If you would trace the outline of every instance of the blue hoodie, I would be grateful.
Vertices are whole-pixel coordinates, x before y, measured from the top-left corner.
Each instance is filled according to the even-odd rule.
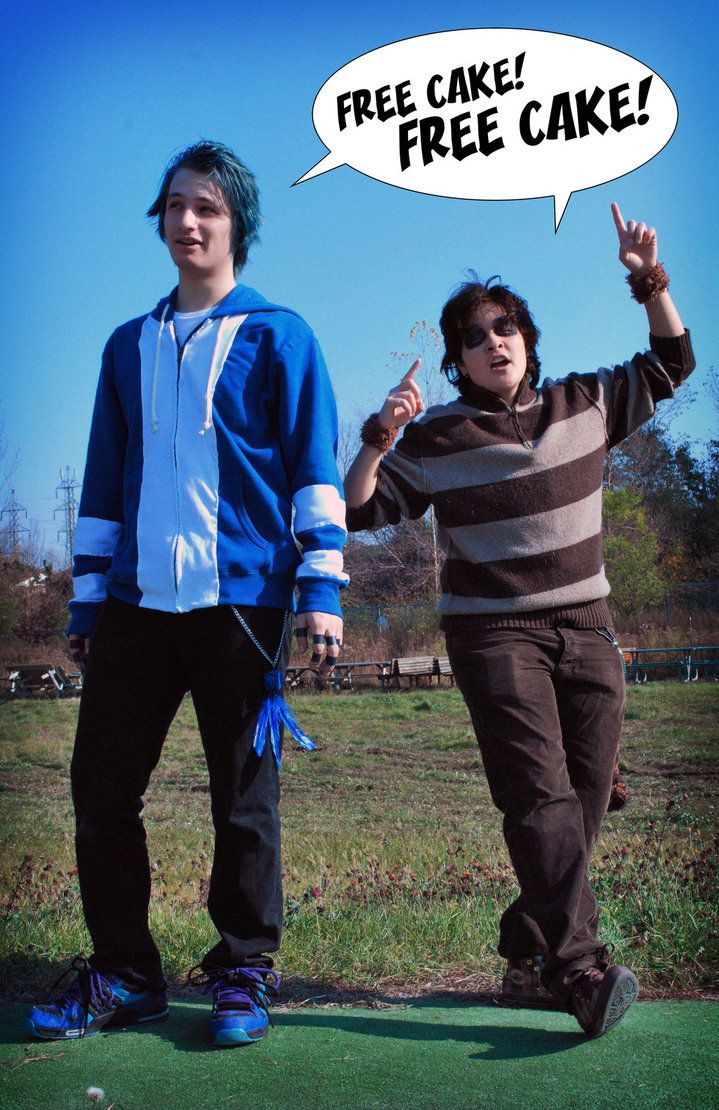
[[[342,548],[346,537],[344,504],[336,464],[337,421],[334,395],[319,347],[308,325],[292,310],[271,304],[251,288],[237,285],[179,348],[173,325],[176,290],[150,313],[124,324],[113,333],[104,351],[92,425],[74,548],[75,595],[68,632],[90,636],[106,594],[148,608],[179,613],[221,604],[295,608],[295,585],[299,593],[298,610],[340,614],[339,589],[348,583],[342,568]]]

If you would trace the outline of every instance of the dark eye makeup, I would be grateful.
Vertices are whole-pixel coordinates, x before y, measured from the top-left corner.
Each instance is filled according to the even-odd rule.
[[[473,323],[461,331],[464,346],[468,349],[473,349],[481,345],[487,337],[488,333],[484,328]],[[514,321],[506,315],[497,318],[492,322],[491,329],[497,336],[508,336],[517,334],[518,329]]]

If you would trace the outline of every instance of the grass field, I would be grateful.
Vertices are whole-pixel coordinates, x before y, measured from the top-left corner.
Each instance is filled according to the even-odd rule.
[[[496,985],[502,964],[495,951],[498,916],[516,890],[497,815],[490,801],[470,724],[458,691],[434,688],[409,692],[297,696],[293,703],[299,720],[318,743],[316,754],[287,749],[283,772],[284,873],[287,926],[279,965],[289,999],[371,998],[392,991],[483,990]],[[606,819],[591,873],[602,905],[601,937],[615,944],[615,958],[635,967],[645,992],[678,997],[710,997],[715,990],[719,951],[719,885],[717,874],[719,775],[719,686],[658,683],[630,690],[621,756],[631,804]],[[88,950],[74,868],[68,770],[77,706],[72,702],[16,702],[0,705],[0,832],[3,929],[0,956],[0,987],[9,997],[24,998],[61,972],[75,953]],[[186,700],[175,722],[146,800],[145,812],[154,877],[152,921],[171,982],[179,989],[185,974],[213,940],[214,932],[204,909],[212,851],[207,778],[191,703]]]
[[[0,1014],[0,1102],[14,1110],[234,1110],[250,1106],[255,1110],[339,1110],[446,1110],[582,1110],[676,1110],[687,1107],[703,1110],[719,1106],[719,1069],[716,1056],[719,1004],[696,1002],[664,1002],[633,1007],[617,1031],[597,1040],[586,1040],[571,1015],[473,1005],[454,999],[421,999],[383,1010],[352,1007],[279,1009],[270,1036],[258,1046],[231,1052],[212,1051],[208,1045],[206,1001],[174,1001],[170,1020],[138,1030],[87,1038],[84,1042],[22,1043],[23,1004],[7,1004]],[[85,1093],[90,1086],[103,1089],[104,1097],[92,1104]]]

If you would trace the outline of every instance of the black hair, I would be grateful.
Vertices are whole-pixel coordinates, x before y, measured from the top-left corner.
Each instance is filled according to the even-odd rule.
[[[441,361],[441,370],[463,396],[471,389],[472,382],[460,369],[463,345],[462,331],[470,322],[473,313],[478,307],[492,302],[503,309],[507,317],[514,323],[524,339],[527,357],[527,369],[530,385],[536,387],[539,380],[540,363],[536,350],[541,334],[535,323],[525,300],[501,283],[501,279],[497,274],[482,282],[474,271],[468,271],[469,280],[457,287],[443,307],[440,324],[446,350]]]
[[[255,177],[227,146],[207,140],[203,140],[186,148],[171,159],[165,170],[158,195],[146,214],[150,218],[157,218],[157,229],[161,239],[165,241],[164,215],[172,179],[179,169],[188,169],[205,175],[213,181],[221,191],[232,219],[232,243],[234,271],[239,272],[246,262],[250,246],[258,241],[261,218],[259,206],[259,191]]]

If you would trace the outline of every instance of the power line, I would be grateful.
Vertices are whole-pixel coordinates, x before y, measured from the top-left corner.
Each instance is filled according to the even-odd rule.
[[[9,501],[5,508],[0,513],[0,518],[8,516],[8,523],[4,528],[6,539],[5,545],[9,555],[14,559],[20,559],[21,540],[22,534],[30,534],[29,529],[20,524],[21,513],[27,518],[27,509],[17,502],[16,491],[12,488]]]
[[[67,466],[64,473],[60,471],[61,482],[56,488],[56,498],[63,496],[62,502],[54,511],[54,517],[60,512],[64,514],[64,527],[57,532],[58,541],[64,536],[65,548],[65,566],[71,566],[77,515],[77,505],[76,492],[80,487],[77,477],[76,470]]]

